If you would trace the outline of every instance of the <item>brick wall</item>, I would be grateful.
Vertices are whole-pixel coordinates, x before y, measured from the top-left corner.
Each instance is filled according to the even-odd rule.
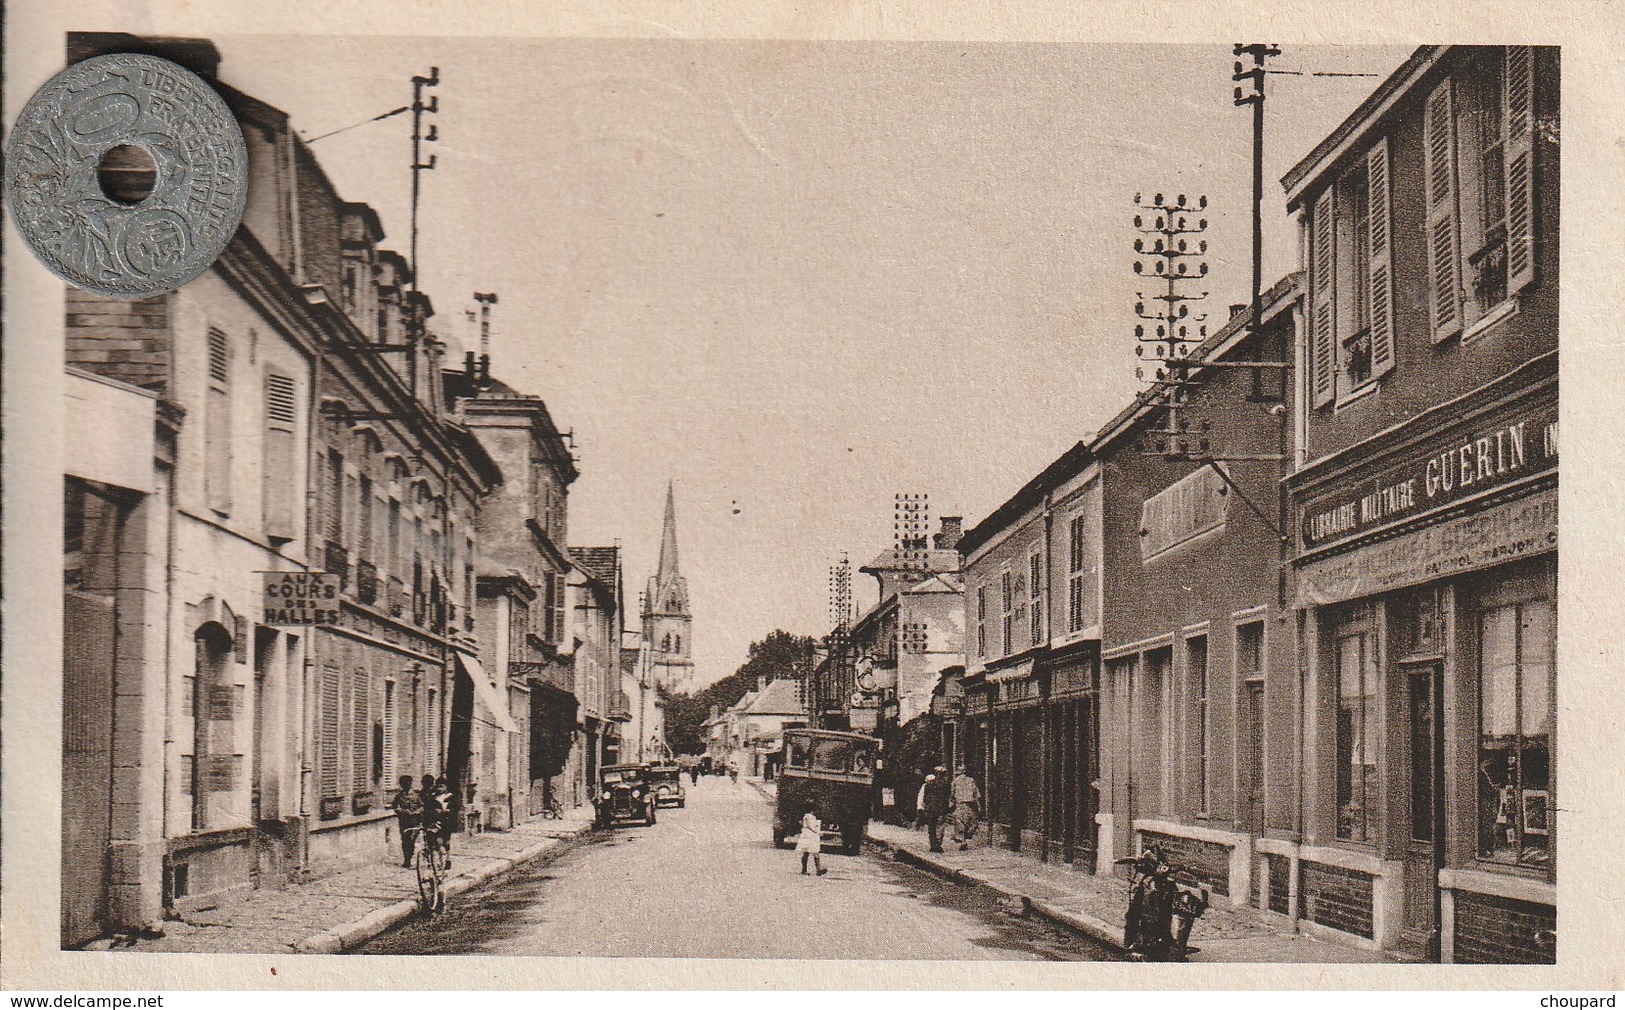
[[[99,375],[127,382],[150,390],[165,391],[169,376],[170,303],[168,295],[132,301],[105,298],[68,286],[65,298],[65,363]]]
[[[1265,856],[1267,877],[1265,882],[1267,902],[1265,907],[1268,911],[1284,915],[1290,912],[1290,861],[1288,857],[1271,853]]]
[[[1218,895],[1228,895],[1230,848],[1221,844],[1172,836],[1154,832],[1141,832],[1142,843],[1147,846],[1155,844],[1163,850],[1164,858],[1173,863],[1183,866],[1192,876],[1206,884]]]
[[[1556,910],[1553,906],[1457,890],[1455,894],[1455,918],[1454,961],[1461,963],[1556,964],[1556,949],[1541,949],[1534,941],[1535,934],[1542,930],[1556,932]]]
[[[1373,938],[1373,879],[1368,873],[1304,861],[1300,870],[1300,887],[1303,918],[1341,931],[1368,938]]]

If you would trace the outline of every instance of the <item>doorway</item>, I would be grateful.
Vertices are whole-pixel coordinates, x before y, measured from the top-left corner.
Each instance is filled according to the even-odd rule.
[[[1401,666],[1397,680],[1405,686],[1404,711],[1406,732],[1408,836],[1404,862],[1404,915],[1401,942],[1408,950],[1437,962],[1440,958],[1441,896],[1437,878],[1443,866],[1443,741],[1440,732],[1442,704],[1442,667],[1435,662]]]
[[[1261,678],[1243,681],[1240,703],[1239,722],[1237,737],[1241,830],[1262,838],[1264,826],[1263,755],[1263,724],[1264,682]]]

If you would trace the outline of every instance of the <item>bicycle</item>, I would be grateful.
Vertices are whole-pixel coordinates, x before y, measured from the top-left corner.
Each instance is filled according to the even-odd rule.
[[[426,915],[432,915],[443,910],[445,902],[444,880],[449,867],[449,855],[438,836],[424,833],[421,826],[414,826],[403,829],[409,833],[417,833],[422,843],[415,848],[414,865],[419,892],[421,912]]]
[[[540,816],[544,819],[551,819],[560,820],[564,818],[564,811],[561,803],[556,795],[548,798],[544,804],[540,812]]]

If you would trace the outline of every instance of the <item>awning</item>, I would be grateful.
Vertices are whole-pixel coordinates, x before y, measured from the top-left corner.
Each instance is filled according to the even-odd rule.
[[[985,674],[986,682],[993,683],[1030,678],[1034,672],[1035,660],[1028,658],[997,669],[988,669]]]
[[[490,724],[506,732],[516,733],[520,730],[509,714],[505,696],[487,680],[477,659],[461,650],[454,650],[459,673],[469,678],[474,688],[475,695],[491,715]]]

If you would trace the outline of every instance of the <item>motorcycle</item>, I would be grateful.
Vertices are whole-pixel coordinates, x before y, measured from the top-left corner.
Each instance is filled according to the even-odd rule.
[[[1149,846],[1139,857],[1126,857],[1115,860],[1115,864],[1131,867],[1130,898],[1125,918],[1124,945],[1133,961],[1181,962],[1200,949],[1188,944],[1194,922],[1209,908],[1210,896],[1207,887],[1189,882],[1184,868],[1168,862],[1159,847]]]

